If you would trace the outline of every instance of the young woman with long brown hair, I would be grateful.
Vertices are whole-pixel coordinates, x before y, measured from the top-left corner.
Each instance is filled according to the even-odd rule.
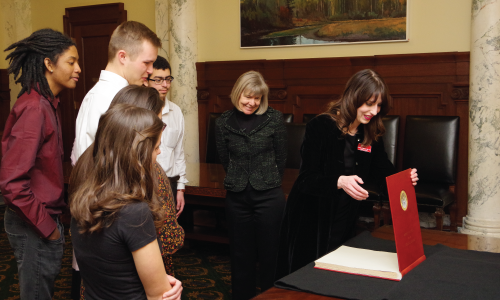
[[[183,246],[185,234],[183,228],[178,224],[177,217],[176,204],[174,198],[174,194],[171,187],[169,179],[165,172],[159,163],[155,161],[154,166],[155,178],[157,178],[157,194],[159,197],[162,208],[165,212],[165,220],[163,225],[158,232],[158,241],[161,248],[162,256],[166,271],[171,276],[175,276],[173,265],[173,260],[172,255]],[[111,102],[110,107],[119,104],[127,104],[151,110],[161,118],[161,116],[165,103],[161,98],[159,93],[156,88],[131,85],[120,90]]]
[[[350,78],[340,99],[332,103],[326,112],[316,117],[308,123],[301,149],[302,162],[299,175],[288,197],[285,215],[281,231],[277,273],[276,277],[280,278],[302,267],[336,248],[353,236],[360,202],[368,197],[368,192],[361,186],[369,181],[377,184],[383,189],[385,185],[385,177],[395,173],[395,168],[387,157],[382,139],[385,129],[381,118],[389,112],[391,100],[387,86],[381,76],[373,70],[366,69],[358,72]],[[416,171],[413,168],[412,179],[414,186],[418,179]]]
[[[171,287],[163,265],[156,232],[163,225],[164,215],[160,202],[155,192],[155,174],[153,168],[159,150],[160,136],[165,124],[152,111],[125,104],[118,104],[110,108],[100,119],[95,141],[91,148],[91,154],[80,157],[72,173],[71,182],[73,186],[70,197],[70,207],[73,218],[71,224],[73,245],[85,287],[85,299],[160,299]],[[177,295],[166,299],[178,299],[181,295]]]

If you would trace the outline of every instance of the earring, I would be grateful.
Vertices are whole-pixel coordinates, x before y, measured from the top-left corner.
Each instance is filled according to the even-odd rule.
[[[53,73],[53,70],[50,70],[51,73]]]

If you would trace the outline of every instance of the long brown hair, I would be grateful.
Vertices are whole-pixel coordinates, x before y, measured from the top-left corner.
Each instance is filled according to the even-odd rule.
[[[348,81],[345,89],[339,100],[332,102],[325,113],[329,115],[336,121],[338,128],[342,131],[344,135],[348,132],[350,124],[355,121],[357,114],[357,109],[367,102],[374,95],[376,100],[380,96],[382,101],[381,110],[376,116],[372,118],[368,124],[361,124],[364,128],[364,136],[363,145],[371,145],[372,141],[377,141],[379,137],[385,133],[385,129],[381,118],[386,115],[392,106],[392,99],[389,93],[387,85],[381,76],[376,72],[370,69],[366,69],[358,72],[351,77]]]
[[[159,93],[155,88],[133,85],[129,85],[120,90],[115,96],[111,102],[110,107],[119,104],[128,104],[139,107],[147,109],[152,111],[158,116],[162,110],[165,104],[165,102],[161,100]]]
[[[81,233],[87,233],[98,232],[112,224],[118,211],[125,205],[136,202],[147,202],[150,208],[157,228],[160,228],[165,217],[154,189],[156,177],[153,168],[152,154],[160,137],[164,124],[152,111],[126,104],[117,104],[110,108],[100,119],[95,141],[91,147],[80,157],[71,175],[70,207],[71,213],[77,222]]]

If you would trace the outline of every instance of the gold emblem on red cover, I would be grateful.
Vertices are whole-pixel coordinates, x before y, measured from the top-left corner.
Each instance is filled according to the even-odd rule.
[[[400,194],[400,200],[401,206],[404,211],[406,211],[408,207],[408,201],[406,193],[403,189]]]

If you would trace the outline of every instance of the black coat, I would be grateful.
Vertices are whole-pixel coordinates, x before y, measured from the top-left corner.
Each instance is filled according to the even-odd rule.
[[[239,128],[236,119],[231,117],[235,112],[231,110],[225,112],[216,120],[216,141],[218,154],[221,162],[226,172],[226,176],[224,182],[225,189],[234,192],[239,192],[244,190],[249,182],[254,189],[262,191],[281,186],[286,162],[287,150],[287,134],[283,116],[281,112],[269,107],[264,114],[255,116],[257,117],[256,123],[259,124],[256,128],[247,133]]]
[[[331,245],[330,229],[336,210],[336,206],[342,191],[337,188],[337,183],[340,176],[345,174],[344,156],[345,140],[341,132],[331,117],[327,115],[320,115],[312,120],[307,124],[303,143],[301,149],[302,162],[299,175],[289,195],[281,232],[277,272],[278,279],[298,269],[324,255],[331,249],[341,245]],[[372,142],[372,148],[371,153],[356,150],[354,156],[355,160],[354,175],[360,176],[365,184],[376,184],[385,187],[385,177],[394,174],[395,170],[393,165],[388,159],[382,139],[377,142]],[[361,134],[360,143],[363,139],[363,125],[358,128]]]

